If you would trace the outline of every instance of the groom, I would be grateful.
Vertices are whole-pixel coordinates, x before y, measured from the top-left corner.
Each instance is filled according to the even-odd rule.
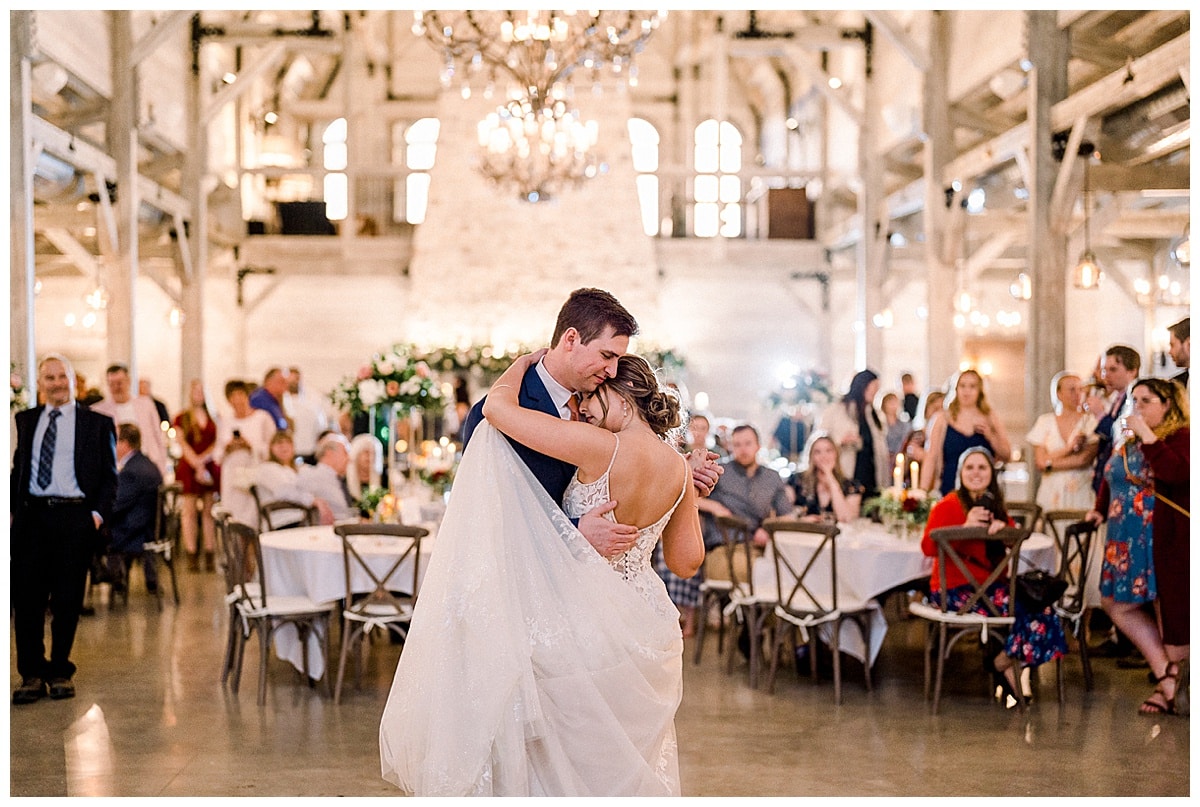
[[[585,288],[574,291],[560,309],[549,349],[545,356],[525,374],[519,392],[520,406],[571,419],[578,413],[578,394],[592,393],[602,382],[616,375],[618,358],[627,352],[629,339],[638,332],[637,320],[609,293],[600,289]],[[617,507],[617,502],[609,501],[581,517],[577,527],[591,545],[605,558],[611,558],[629,549],[637,541],[637,527],[611,522],[602,516]],[[564,492],[576,469],[569,463],[547,456],[509,439],[515,450],[556,503],[561,506]],[[716,484],[721,469],[715,463],[716,455],[711,455],[710,460],[698,468],[693,466],[693,478],[700,495],[707,496]],[[475,428],[482,420],[483,399],[472,407],[464,427],[464,445],[468,443]]]

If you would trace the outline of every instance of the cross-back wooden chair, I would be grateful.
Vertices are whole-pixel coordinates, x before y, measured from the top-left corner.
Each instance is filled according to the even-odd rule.
[[[818,680],[817,651],[818,629],[828,624],[832,631],[830,648],[832,656],[835,704],[842,700],[840,636],[842,623],[849,619],[857,625],[869,654],[872,612],[879,607],[876,603],[850,603],[839,597],[836,554],[837,539],[841,529],[833,523],[803,521],[795,518],[775,518],[764,521],[763,528],[768,532],[775,576],[776,594],[773,611],[776,621],[771,664],[768,680],[768,691],[772,693],[781,655],[794,656],[797,631],[809,645],[810,670],[814,681]],[[867,692],[872,690],[869,660],[864,662],[864,675]],[[814,547],[807,535],[820,536],[819,543]]]
[[[1021,546],[1032,531],[1027,528],[1006,527],[992,535],[987,535],[987,528],[959,526],[934,529],[929,535],[936,545],[941,597],[938,603],[918,602],[910,603],[910,613],[928,622],[925,652],[924,676],[926,700],[931,698],[931,678],[934,651],[937,655],[936,674],[932,689],[932,711],[936,714],[939,708],[945,663],[955,644],[964,637],[976,632],[984,643],[990,631],[1009,632],[1014,621],[1012,614],[1016,600],[1016,579],[1019,568]],[[992,562],[987,576],[980,582],[968,568],[956,545],[965,541],[993,542],[1004,546],[1003,556]],[[949,609],[944,593],[948,590],[946,573],[949,564],[958,569],[972,586],[971,596],[956,610]],[[988,588],[1007,574],[1009,613],[1002,613],[987,595]],[[1014,667],[1014,677],[1020,682],[1022,666],[1018,660]],[[982,602],[987,615],[974,613],[973,608]],[[1024,709],[1024,700],[1019,698],[1018,703]]]
[[[143,552],[153,557],[152,562],[156,565],[161,561],[169,573],[173,598],[176,605],[180,604],[180,598],[174,566],[174,561],[181,532],[181,508],[182,483],[160,484],[157,497],[156,521],[153,540],[143,544]],[[158,607],[162,610],[164,586],[160,583],[156,592]]]
[[[267,590],[259,532],[251,527],[226,518],[221,521],[222,545],[225,549],[227,598],[230,605],[231,630],[227,642],[226,662],[222,674],[223,683],[232,674],[232,691],[238,693],[245,646],[251,634],[257,632],[260,651],[258,705],[264,706],[271,640],[276,630],[286,625],[293,625],[297,631],[303,650],[304,679],[312,686],[308,665],[310,635],[321,636],[326,661],[330,655],[330,617],[334,609],[334,603],[316,603],[302,595],[270,595]]]
[[[1088,652],[1087,622],[1091,613],[1086,598],[1093,552],[1099,548],[1094,546],[1098,527],[1082,519],[1087,513],[1081,510],[1048,511],[1045,517],[1048,527],[1057,544],[1059,561],[1057,573],[1067,584],[1067,589],[1053,608],[1060,619],[1069,624],[1078,644],[1086,691],[1093,691],[1094,679]],[[1063,665],[1061,657],[1056,660],[1056,675],[1060,701],[1064,695]]]
[[[1005,503],[1005,510],[1015,523],[1017,527],[1026,528],[1032,532],[1040,528],[1043,517],[1043,508],[1036,503],[1015,501]]]
[[[709,514],[702,514],[702,519],[711,522],[722,537],[721,544],[706,551],[702,568],[702,580],[700,584],[701,600],[697,610],[694,663],[698,665],[701,660],[708,628],[708,615],[715,609],[718,616],[717,650],[718,658],[723,653],[726,627],[729,620],[726,612],[730,607],[733,591],[744,576],[734,566],[737,550],[732,555],[724,538],[725,530],[744,532],[747,526],[722,517],[725,527],[719,524],[716,517]],[[744,563],[738,562],[736,566],[744,568]]]
[[[347,659],[352,650],[357,651],[372,630],[378,627],[404,638],[415,608],[420,577],[420,540],[429,534],[427,529],[415,526],[387,524],[347,524],[334,526],[335,533],[342,539],[346,592],[342,615],[342,634],[337,676],[334,688],[334,702],[340,703]],[[388,563],[382,574],[367,560],[371,542],[378,542],[386,551]],[[362,663],[361,652],[356,652],[356,686],[361,686]],[[364,576],[371,582],[365,594],[354,582]],[[406,563],[411,563],[411,569],[405,569]]]

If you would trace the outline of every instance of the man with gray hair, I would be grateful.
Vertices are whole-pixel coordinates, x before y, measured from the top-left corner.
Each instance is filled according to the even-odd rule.
[[[334,521],[339,521],[356,518],[358,511],[348,489],[345,475],[349,460],[349,444],[345,437],[336,433],[327,433],[318,440],[315,451],[316,465],[302,465],[298,471],[297,484],[302,490],[312,494],[315,499],[324,501],[328,506]]]

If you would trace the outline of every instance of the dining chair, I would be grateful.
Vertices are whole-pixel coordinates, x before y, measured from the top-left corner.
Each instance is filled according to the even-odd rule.
[[[936,674],[932,689],[932,713],[938,712],[946,661],[958,640],[975,632],[985,645],[991,631],[1008,632],[1014,621],[1012,616],[1001,612],[987,594],[987,589],[1006,573],[1009,592],[1010,614],[1016,603],[1016,581],[1019,568],[1021,546],[1031,533],[1029,528],[1006,527],[989,536],[986,527],[959,526],[934,529],[930,534],[936,548],[941,593],[948,590],[946,572],[949,563],[959,570],[972,586],[971,594],[957,610],[949,610],[945,597],[939,597],[939,603],[915,602],[910,604],[910,613],[927,621],[924,668],[925,698],[930,701],[933,652],[937,653]],[[991,561],[991,567],[983,581],[978,581],[955,546],[965,541],[995,542],[1003,547],[1003,555]],[[1014,677],[1020,683],[1023,664],[1015,659]],[[983,603],[989,613],[985,615],[972,612],[977,603]],[[1018,699],[1019,706],[1024,709],[1024,699]]]
[[[356,656],[356,687],[361,687],[362,666],[361,645],[375,628],[381,628],[403,639],[407,634],[416,602],[420,570],[420,540],[428,535],[428,530],[421,527],[391,524],[339,524],[333,528],[342,541],[345,578],[345,597],[342,613],[341,647],[333,695],[335,704],[340,702],[347,660],[352,649]],[[377,573],[364,556],[372,541],[388,544],[393,551],[387,555],[390,564],[382,575]],[[364,574],[372,583],[368,592],[355,591],[354,578]],[[402,567],[410,559],[412,564],[410,578]]]
[[[836,523],[802,521],[795,518],[774,518],[764,521],[763,527],[768,533],[775,584],[773,613],[776,619],[772,655],[767,688],[772,694],[781,654],[795,658],[796,632],[808,643],[811,675],[814,681],[818,680],[817,655],[818,630],[828,624],[832,631],[830,646],[832,660],[835,704],[842,703],[840,633],[843,622],[850,620],[856,624],[867,649],[867,660],[863,664],[866,689],[872,691],[870,653],[871,618],[879,606],[876,602],[850,603],[839,597],[836,554],[837,540],[840,530]],[[819,536],[820,540],[815,549],[806,535]]]
[[[720,630],[724,632],[727,620],[732,629],[737,624],[743,625],[748,637],[749,681],[751,688],[757,687],[762,651],[762,629],[769,610],[762,607],[757,598],[751,573],[755,557],[760,554],[753,543],[754,527],[747,521],[737,516],[713,516],[721,543],[709,551],[714,557],[709,568],[713,568],[718,579],[727,579],[729,583],[726,598],[720,612],[722,623]],[[738,654],[734,651],[741,640],[736,635],[727,650],[726,673],[731,675]],[[698,644],[702,644],[703,634],[697,634]]]
[[[178,607],[180,598],[174,564],[181,528],[182,518],[181,509],[182,483],[161,484],[158,490],[156,516],[153,540],[144,543],[143,551],[156,566],[161,562],[166,568],[169,574],[174,602]],[[164,586],[160,584],[156,592],[158,608],[162,611]]]
[[[315,635],[322,637],[323,651],[327,663],[330,656],[330,619],[335,607],[333,603],[317,603],[302,595],[270,595],[266,586],[262,552],[258,531],[239,522],[223,517],[221,538],[226,554],[226,584],[230,608],[231,630],[227,640],[226,660],[222,674],[223,683],[232,675],[232,692],[238,692],[246,644],[251,634],[257,632],[260,652],[258,702],[260,706],[265,704],[267,671],[270,658],[270,644],[275,632],[285,625],[295,626],[303,649],[303,673],[310,686],[314,683],[308,666],[309,637]]]
[[[319,512],[315,506],[308,506],[297,502],[285,500],[279,500],[260,505],[259,509],[260,519],[260,531],[266,531],[305,526],[317,526],[320,522]]]
[[[695,643],[694,664],[699,665],[701,660],[708,626],[709,615],[715,611],[718,619],[717,629],[718,657],[723,653],[727,620],[725,609],[729,604],[734,584],[728,565],[729,556],[723,542],[719,547],[706,551],[702,565],[702,579],[699,585],[701,600],[697,609]],[[715,517],[704,512],[702,519],[715,524]]]
[[[1014,501],[1005,503],[1005,508],[1008,514],[1019,528],[1028,528],[1031,532],[1038,530],[1041,525],[1043,514],[1043,510],[1041,506],[1033,502]]]
[[[1089,655],[1087,626],[1091,610],[1086,601],[1086,594],[1094,542],[1098,527],[1082,519],[1086,511],[1050,511],[1046,513],[1046,521],[1057,544],[1059,560],[1057,575],[1067,583],[1067,589],[1053,608],[1062,621],[1069,624],[1078,644],[1086,691],[1093,691],[1094,679]],[[1062,656],[1056,659],[1056,676],[1060,703],[1065,693]],[[1058,526],[1073,518],[1072,522],[1064,527]]]

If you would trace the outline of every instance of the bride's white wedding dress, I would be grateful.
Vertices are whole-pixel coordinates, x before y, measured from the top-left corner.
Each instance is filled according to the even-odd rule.
[[[633,549],[611,562],[601,557],[574,527],[500,433],[485,423],[475,432],[457,474],[454,491],[440,529],[380,725],[382,776],[413,795],[679,795],[674,716],[682,694],[682,639],[677,613],[649,559],[683,493],[657,523],[642,530]],[[609,499],[607,474],[588,485],[573,480],[565,495],[564,509],[574,517]]]

